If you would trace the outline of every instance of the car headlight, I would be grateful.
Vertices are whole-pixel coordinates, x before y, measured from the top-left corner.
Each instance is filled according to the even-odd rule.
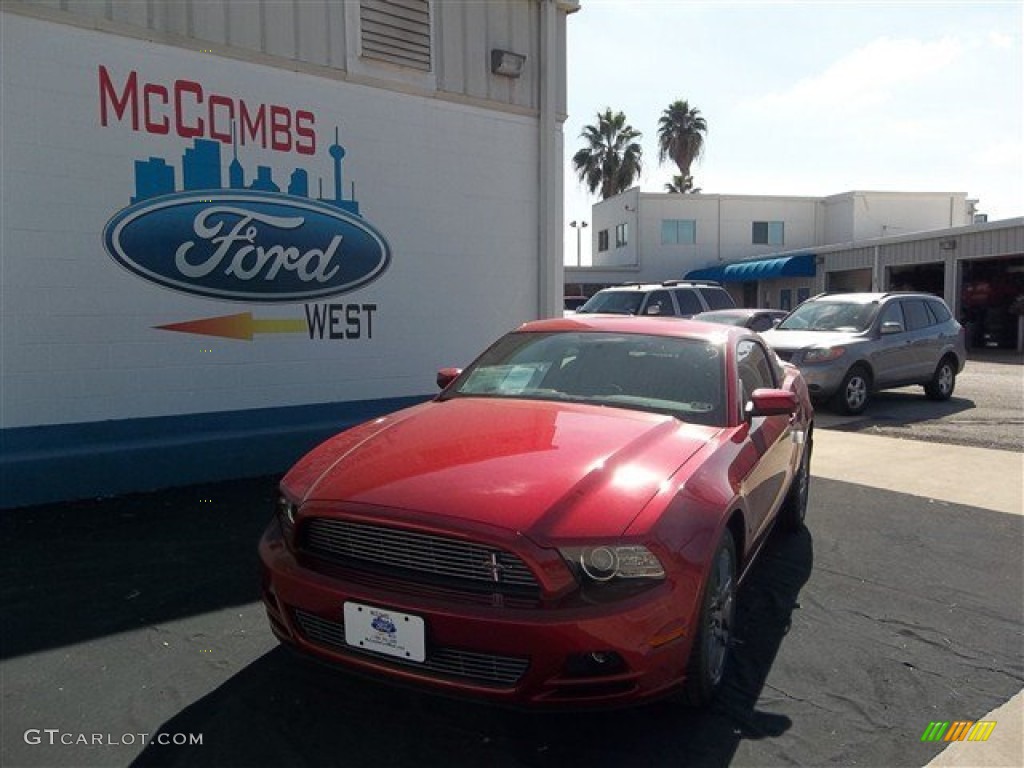
[[[278,499],[276,507],[276,516],[283,532],[286,541],[290,543],[294,530],[295,521],[299,505],[282,495]]]
[[[804,352],[802,362],[811,364],[829,362],[837,359],[844,355],[846,351],[844,347],[838,346],[837,347],[819,348],[808,349]]]
[[[604,545],[591,547],[569,547],[560,550],[563,557],[574,571],[582,574],[588,581],[601,583],[619,579],[664,579],[665,573],[662,564],[652,552],[642,545]]]

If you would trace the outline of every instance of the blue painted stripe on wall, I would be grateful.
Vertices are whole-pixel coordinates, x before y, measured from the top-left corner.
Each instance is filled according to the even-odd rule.
[[[88,498],[113,496],[195,483],[258,476],[283,472],[307,451],[332,434],[359,423],[430,399],[424,396],[111,421],[18,428],[0,430],[0,509]]]

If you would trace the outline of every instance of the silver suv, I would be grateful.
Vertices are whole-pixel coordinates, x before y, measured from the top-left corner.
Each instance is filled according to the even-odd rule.
[[[823,294],[809,299],[794,310],[775,329],[762,333],[763,337],[781,358],[794,364],[801,370],[813,398],[820,400],[831,398],[839,412],[857,415],[864,411],[873,391],[915,384],[923,385],[926,395],[933,400],[946,400],[953,394],[957,374],[962,371],[966,358],[964,331],[943,301],[930,293],[877,293]]]
[[[688,317],[710,310],[736,307],[733,298],[720,284],[708,281],[689,281],[671,280],[658,284],[645,284],[631,283],[604,289],[593,296],[576,311],[583,314],[627,314],[632,315]]]

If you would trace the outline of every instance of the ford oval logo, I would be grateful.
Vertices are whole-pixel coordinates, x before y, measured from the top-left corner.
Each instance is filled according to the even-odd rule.
[[[164,287],[206,297],[245,302],[295,302],[349,292],[376,280],[390,265],[390,249],[384,237],[359,216],[324,202],[279,194],[241,190],[207,190],[167,195],[140,202],[117,213],[104,228],[104,245],[113,259],[136,275]]]

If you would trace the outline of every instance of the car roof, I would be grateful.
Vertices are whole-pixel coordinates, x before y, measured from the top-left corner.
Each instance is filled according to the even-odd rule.
[[[625,283],[608,287],[600,290],[598,293],[621,291],[646,291],[677,288],[683,287],[692,288],[696,287],[707,288],[713,288],[724,289],[719,283],[712,281],[669,280],[659,283]]]
[[[852,303],[869,303],[882,301],[888,298],[911,297],[919,298],[942,299],[934,294],[920,291],[889,291],[891,292],[825,293],[811,297],[808,301],[837,300]]]
[[[696,339],[716,343],[723,340],[723,336],[756,336],[750,330],[739,326],[733,326],[672,317],[644,317],[616,315],[588,314],[534,321],[523,324],[517,331],[524,332],[597,332],[630,333]]]

